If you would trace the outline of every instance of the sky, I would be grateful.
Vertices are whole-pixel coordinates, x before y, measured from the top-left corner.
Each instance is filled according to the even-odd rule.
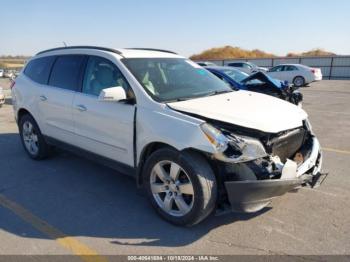
[[[63,46],[63,41],[70,45],[95,45],[115,48],[122,47],[147,47],[169,49],[185,56],[189,56],[209,48],[230,45],[248,49],[259,49],[279,55],[284,55],[289,52],[298,52],[305,51],[315,48],[322,48],[340,54],[350,54],[350,0],[205,0],[55,0],[0,0],[1,27],[0,34],[0,55],[33,55],[39,51],[55,47]]]

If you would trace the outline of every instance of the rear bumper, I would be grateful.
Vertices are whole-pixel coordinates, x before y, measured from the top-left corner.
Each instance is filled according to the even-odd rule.
[[[315,75],[314,80],[315,81],[321,81],[323,77],[322,75]]]
[[[307,185],[313,188],[318,187],[325,179],[328,174],[321,172],[322,162],[322,156],[319,143],[317,139],[313,137],[313,141],[311,153],[308,159],[296,169],[292,170],[286,164],[284,168],[288,174],[288,178],[283,178],[284,169],[282,172],[282,177],[279,179],[251,180],[239,181],[227,181],[224,183],[229,202],[234,211],[245,212],[255,212],[260,210],[269,204],[273,198],[280,196],[296,188]]]

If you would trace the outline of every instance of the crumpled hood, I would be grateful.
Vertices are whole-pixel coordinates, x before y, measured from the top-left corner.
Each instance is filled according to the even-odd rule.
[[[259,130],[265,132],[274,133],[302,126],[304,124],[301,122],[307,118],[306,112],[300,108],[290,103],[274,97],[254,92],[246,91],[237,91],[229,93],[177,102],[167,103],[170,107],[176,110],[199,115],[208,118],[234,124],[240,126]]]

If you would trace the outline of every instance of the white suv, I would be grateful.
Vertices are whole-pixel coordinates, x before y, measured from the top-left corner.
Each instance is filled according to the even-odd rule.
[[[144,188],[153,206],[163,218],[177,225],[193,225],[204,219],[214,210],[221,211],[227,209],[249,212],[257,211],[265,207],[271,199],[301,185],[315,186],[320,184],[327,174],[321,173],[322,158],[319,143],[312,131],[305,112],[292,104],[270,96],[246,91],[234,91],[222,81],[192,61],[168,51],[149,49],[112,49],[97,47],[69,47],[53,49],[41,52],[31,59],[15,81],[12,92],[14,110],[24,148],[30,157],[37,160],[48,156],[51,145],[60,146],[101,162],[135,177],[139,186]]]

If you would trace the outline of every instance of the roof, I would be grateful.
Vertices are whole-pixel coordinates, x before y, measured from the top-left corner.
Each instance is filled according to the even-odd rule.
[[[122,49],[116,49],[121,52],[123,57],[128,58],[143,58],[141,57],[148,58],[152,57],[157,58],[155,57],[162,58],[178,58],[182,57],[173,52],[164,50],[150,49],[139,49],[126,48]]]
[[[295,66],[305,66],[301,64],[284,63],[276,65],[279,66],[284,66],[288,65]]]
[[[175,57],[180,58],[177,54],[171,51],[159,49],[147,48],[120,48],[116,49],[103,47],[93,46],[70,46],[66,47],[62,47],[45,50],[36,54],[39,55],[54,53],[70,53],[68,54],[79,52],[90,51],[94,50],[113,53],[126,58],[138,58],[161,57],[159,58],[166,57]]]

